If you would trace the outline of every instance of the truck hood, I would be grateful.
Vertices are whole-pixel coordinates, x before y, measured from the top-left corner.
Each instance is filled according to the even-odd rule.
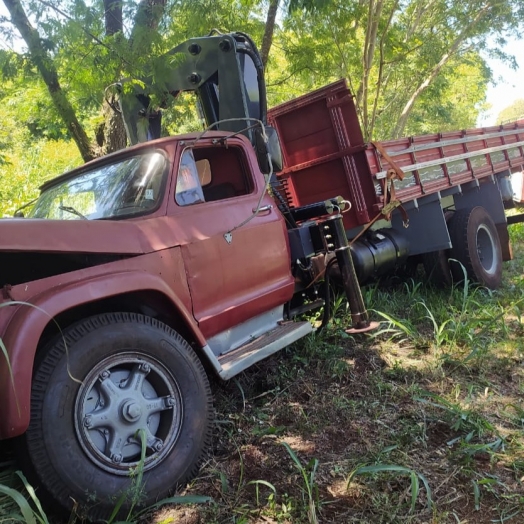
[[[129,220],[112,221],[24,219],[0,219],[0,251],[20,252],[24,251],[54,253],[74,252],[79,253],[120,254],[138,255],[150,252],[161,247],[152,245],[144,231],[142,225],[144,221],[133,221]]]

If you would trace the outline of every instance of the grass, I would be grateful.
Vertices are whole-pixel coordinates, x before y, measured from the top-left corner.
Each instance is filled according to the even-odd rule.
[[[35,490],[20,471],[14,471],[15,461],[8,461],[0,464],[0,523],[52,524],[59,521],[49,516],[43,508],[42,503]],[[206,496],[194,495],[175,496],[163,499],[144,509],[139,507],[142,490],[143,465],[145,460],[146,448],[145,435],[142,431],[139,435],[142,444],[141,459],[134,472],[133,481],[129,491],[122,494],[120,498],[116,501],[114,510],[105,524],[133,524],[144,521],[145,516],[165,506],[195,504],[212,502],[211,498]],[[125,520],[117,520],[123,511],[123,505],[128,499],[131,503],[125,515]],[[70,517],[69,524],[85,521],[73,512]]]
[[[287,522],[308,524],[312,521],[311,500],[318,523],[524,522],[524,371],[523,315],[524,311],[524,252],[520,247],[524,238],[524,228],[519,225],[512,228],[516,259],[506,264],[503,287],[495,292],[463,285],[447,290],[431,289],[420,279],[382,284],[365,289],[366,301],[383,322],[377,334],[364,338],[349,338],[342,329],[349,322],[345,308],[339,306],[335,322],[325,332],[261,363],[238,378],[236,384],[217,385],[217,408],[224,423],[219,425],[215,454],[209,466],[214,475],[203,472],[190,488],[190,492],[210,494],[218,504],[196,510],[193,522]],[[218,474],[230,485],[241,486],[234,501],[216,480]],[[255,492],[251,483],[264,480],[272,487]],[[285,452],[292,449],[295,459]]]
[[[481,288],[458,286],[451,290],[430,289],[421,278],[400,282],[391,282],[366,288],[365,297],[376,318],[382,320],[381,328],[372,336],[353,338],[344,333],[349,321],[343,302],[336,309],[336,320],[325,330],[262,362],[230,382],[214,384],[217,413],[216,435],[212,457],[182,495],[201,495],[213,498],[215,503],[197,506],[165,506],[129,519],[155,523],[211,524],[314,523],[519,523],[524,521],[524,225],[515,225],[511,231],[516,257],[505,265],[503,288],[493,293]],[[25,488],[9,464],[0,473],[0,483],[23,492]],[[0,515],[8,500],[0,494]],[[16,504],[10,502],[9,512],[16,511]]]

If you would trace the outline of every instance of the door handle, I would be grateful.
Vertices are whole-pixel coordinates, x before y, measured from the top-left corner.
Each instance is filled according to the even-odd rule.
[[[273,205],[269,204],[270,205],[263,206],[259,208],[258,209],[258,213],[265,212],[271,212],[273,208]],[[252,212],[255,213],[257,213],[257,208],[253,208]]]

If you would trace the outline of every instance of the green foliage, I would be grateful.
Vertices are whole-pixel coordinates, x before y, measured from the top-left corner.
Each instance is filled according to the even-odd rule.
[[[487,46],[487,35],[495,33],[501,35],[515,27],[521,15],[517,8],[512,12],[512,2],[481,4],[475,0],[457,3],[439,1],[428,4],[419,0],[399,3],[392,1],[367,3],[359,2],[346,3],[333,0],[329,9],[319,9],[312,12],[296,11],[286,20],[284,32],[279,35],[279,45],[285,49],[288,67],[281,70],[280,78],[299,77],[308,89],[340,77],[346,77],[355,93],[365,136],[382,139],[407,134],[470,126],[481,108],[490,74],[478,52]]]
[[[311,459],[305,467],[295,453],[287,443],[283,441],[283,445],[292,459],[295,465],[302,477],[304,493],[306,496],[305,502],[308,508],[307,512],[309,524],[318,524],[317,512],[318,496],[318,489],[315,478],[319,463],[317,459]]]
[[[484,101],[490,76],[489,72],[483,59],[476,52],[469,52],[450,62],[448,66],[422,94],[412,111],[403,134],[408,135],[414,135],[465,129],[475,127],[479,111],[485,106]]]
[[[54,108],[50,103],[48,94],[40,78],[36,75],[27,60],[13,53],[0,52],[0,61],[5,65],[2,69],[8,77],[0,89],[0,102],[3,108],[4,119],[0,131],[0,216],[12,216],[14,211],[38,196],[38,187],[45,181],[81,163],[78,151],[65,132],[65,128]],[[16,64],[16,69],[11,69],[11,64]]]
[[[4,494],[11,498],[18,506],[23,520],[17,518],[14,515],[10,517],[16,522],[24,522],[27,524],[50,524],[47,516],[43,509],[34,489],[29,483],[23,474],[19,471],[15,472],[21,480],[27,494],[25,495],[16,489],[0,484],[0,493]],[[35,508],[30,504],[31,501]]]
[[[12,216],[15,211],[38,196],[38,187],[45,181],[81,163],[76,146],[70,141],[59,140],[55,141],[48,141],[43,139],[32,141],[22,132],[15,132],[20,141],[14,145],[6,154],[6,164],[0,166],[0,216]]]
[[[468,432],[466,439],[469,442],[473,436],[482,436],[484,433],[494,431],[493,425],[480,415],[474,411],[469,409],[465,409],[454,403],[438,395],[428,392],[421,391],[420,397],[415,397],[415,400],[420,402],[425,403],[444,410],[450,418],[450,425],[453,430],[459,432]]]
[[[267,73],[269,103],[273,105],[345,76],[355,93],[366,137],[378,138],[470,127],[482,107],[490,74],[478,50],[487,48],[488,35],[497,34],[496,45],[522,18],[522,10],[514,0],[481,3],[477,0],[455,3],[438,0],[427,5],[420,0],[399,3],[393,0],[371,3],[334,0],[307,0],[282,4]],[[93,137],[102,105],[105,87],[121,78],[142,79],[149,76],[159,89],[158,100],[163,97],[162,87],[169,76],[169,69],[159,57],[187,38],[207,34],[211,28],[227,31],[244,31],[261,43],[268,3],[255,0],[218,1],[204,0],[155,4],[154,9],[144,10],[144,3],[123,1],[123,31],[108,35],[104,22],[105,3],[101,0],[90,3],[67,1],[57,6],[32,0],[23,0],[22,5],[32,15],[44,48],[49,50],[61,84],[83,125]],[[28,55],[0,50],[0,70],[4,78],[11,81],[11,98],[16,104],[17,123],[27,127],[33,137],[68,138],[62,115],[55,108]],[[193,103],[183,102],[166,123],[165,130],[170,133],[199,127],[198,119],[188,115]],[[0,20],[0,31],[8,43],[13,37],[13,25]],[[490,52],[501,54],[497,47]]]
[[[524,99],[517,99],[511,104],[507,107],[502,110],[497,117],[497,123],[502,124],[514,121],[518,119],[524,119]]]

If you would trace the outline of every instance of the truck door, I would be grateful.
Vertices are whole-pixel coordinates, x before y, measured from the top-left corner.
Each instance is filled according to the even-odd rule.
[[[255,178],[253,166],[242,145],[243,136],[219,145],[200,145],[185,148],[180,156],[175,194],[177,223],[186,230],[187,241],[181,246],[193,305],[193,313],[204,335],[209,337],[287,302],[292,296],[294,284],[290,269],[290,259],[285,224],[272,198],[266,194],[260,199],[264,186],[262,177]],[[254,216],[259,200],[261,211]]]

